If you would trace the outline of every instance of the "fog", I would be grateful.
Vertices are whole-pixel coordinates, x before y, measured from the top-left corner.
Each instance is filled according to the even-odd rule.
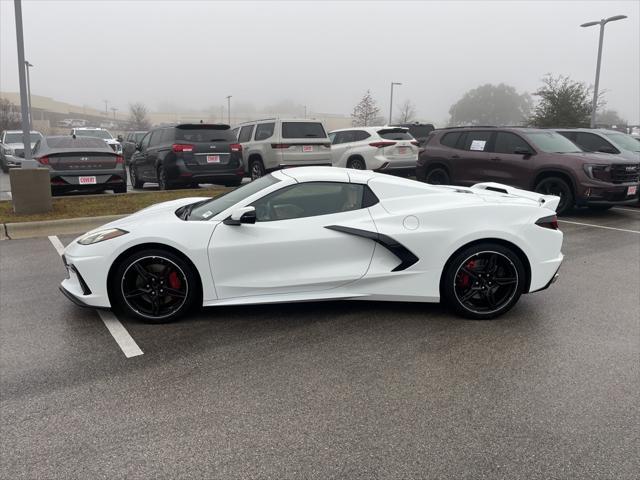
[[[594,78],[599,28],[579,28],[580,23],[620,14],[630,17],[606,26],[600,86],[606,92],[607,108],[616,110],[631,123],[640,124],[640,2],[636,1],[494,1],[410,1],[360,1],[344,2],[280,1],[79,1],[22,1],[26,57],[35,67],[31,70],[32,94],[104,109],[103,99],[124,111],[130,102],[144,102],[153,110],[175,106],[182,109],[202,109],[225,104],[227,95],[233,95],[233,101],[263,108],[286,100],[309,107],[310,111],[347,114],[369,88],[384,114],[388,114],[390,81],[403,82],[396,88],[395,105],[409,99],[415,104],[418,118],[442,124],[447,118],[449,107],[470,89],[485,83],[508,83],[520,91],[535,92],[544,74],[563,74],[592,85]],[[18,91],[18,85],[13,0],[0,0],[0,91]]]

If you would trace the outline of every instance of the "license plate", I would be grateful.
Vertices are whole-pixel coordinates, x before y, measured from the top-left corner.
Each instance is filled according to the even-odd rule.
[[[631,186],[627,188],[629,189],[628,190],[627,195],[630,196],[635,195],[637,192],[637,186]]]
[[[313,152],[313,146],[307,145],[306,145],[302,147],[302,151],[305,152]]]
[[[408,153],[409,149],[409,147],[404,147],[404,146],[402,147],[398,147],[398,153],[400,154],[404,154]]]
[[[207,155],[206,158],[207,163],[220,163],[220,156],[218,155]]]
[[[83,185],[92,184],[97,184],[97,180],[95,176],[80,176],[79,179],[79,184]]]

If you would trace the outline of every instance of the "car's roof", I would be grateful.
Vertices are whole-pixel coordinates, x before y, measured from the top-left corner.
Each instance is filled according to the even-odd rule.
[[[277,118],[265,118],[242,122],[235,125],[234,124],[234,128],[251,124],[265,122],[289,122],[312,123],[322,123],[322,121],[318,119],[306,118]]]
[[[8,133],[21,133],[24,131],[20,130],[6,130],[3,132]],[[32,134],[36,133],[37,134],[43,135],[42,134],[42,133],[38,131],[32,130],[29,132]]]
[[[46,136],[41,144],[40,153],[45,153],[69,151],[86,151],[88,150],[114,153],[111,147],[106,144],[103,139],[92,137],[75,137],[68,135],[58,135],[56,136]]]
[[[106,130],[106,128],[100,127],[73,127],[74,130]]]
[[[626,133],[616,130],[612,129],[598,128],[593,129],[589,128],[557,128],[553,130],[560,131],[572,131],[592,133],[600,134],[615,133],[625,134]]]
[[[361,130],[375,133],[381,130],[388,129],[409,131],[409,127],[397,126],[393,126],[386,125],[382,126],[376,126],[356,127],[337,129],[331,131],[328,133],[333,133],[345,131]]]

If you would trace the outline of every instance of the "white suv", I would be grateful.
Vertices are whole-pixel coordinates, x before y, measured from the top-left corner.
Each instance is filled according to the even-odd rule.
[[[384,126],[380,127],[357,127],[332,131],[329,135],[332,145],[332,166],[366,170],[364,169],[413,175],[415,173],[416,163],[418,159],[419,144],[410,134],[408,128],[402,127],[395,127]]]
[[[324,126],[321,121],[298,119],[267,119],[243,123],[235,127],[231,132],[237,135],[237,140],[242,146],[244,168],[252,180],[261,177],[266,173],[284,167],[317,165],[331,166],[332,162],[331,153],[331,145]]]
[[[101,128],[82,127],[80,128],[73,128],[71,131],[71,135],[75,135],[77,137],[91,137],[103,139],[117,154],[122,154],[122,147],[121,143],[112,136],[108,130]]]

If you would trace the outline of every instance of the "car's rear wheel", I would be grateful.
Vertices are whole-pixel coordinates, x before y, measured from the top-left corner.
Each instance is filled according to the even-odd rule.
[[[425,182],[434,185],[449,185],[451,182],[448,172],[444,168],[440,167],[435,167],[427,171],[425,178]]]
[[[483,320],[497,317],[508,311],[518,300],[524,289],[526,273],[522,261],[512,250],[504,246],[487,242],[471,246],[458,253],[448,263],[442,278],[441,292],[446,303],[459,314],[467,318]]]
[[[574,197],[571,188],[564,179],[557,177],[547,177],[538,182],[535,188],[535,192],[547,195],[560,196],[560,201],[556,211],[558,215],[561,215],[569,212],[574,206]]]
[[[347,168],[359,170],[365,170],[367,169],[365,160],[363,158],[359,157],[352,157],[348,160],[347,164]]]
[[[137,189],[141,189],[144,185],[144,181],[141,181],[138,176],[137,168],[133,165],[131,165],[129,169],[130,180],[133,187],[133,188]]]
[[[127,191],[127,185],[125,181],[122,185],[115,187],[114,188],[114,193],[126,193]]]
[[[116,309],[121,311],[125,314],[136,318],[148,323],[164,323],[174,321],[192,308],[197,297],[198,285],[197,275],[190,264],[180,257],[168,251],[157,249],[151,249],[134,253],[123,260],[116,266],[110,282],[110,292]]]
[[[265,175],[265,168],[263,163],[261,159],[255,159],[251,160],[250,167],[250,174],[251,180],[255,180]]]
[[[167,177],[167,173],[165,168],[161,165],[158,168],[157,173],[158,185],[160,190],[168,190],[172,188],[172,184],[169,181]]]

